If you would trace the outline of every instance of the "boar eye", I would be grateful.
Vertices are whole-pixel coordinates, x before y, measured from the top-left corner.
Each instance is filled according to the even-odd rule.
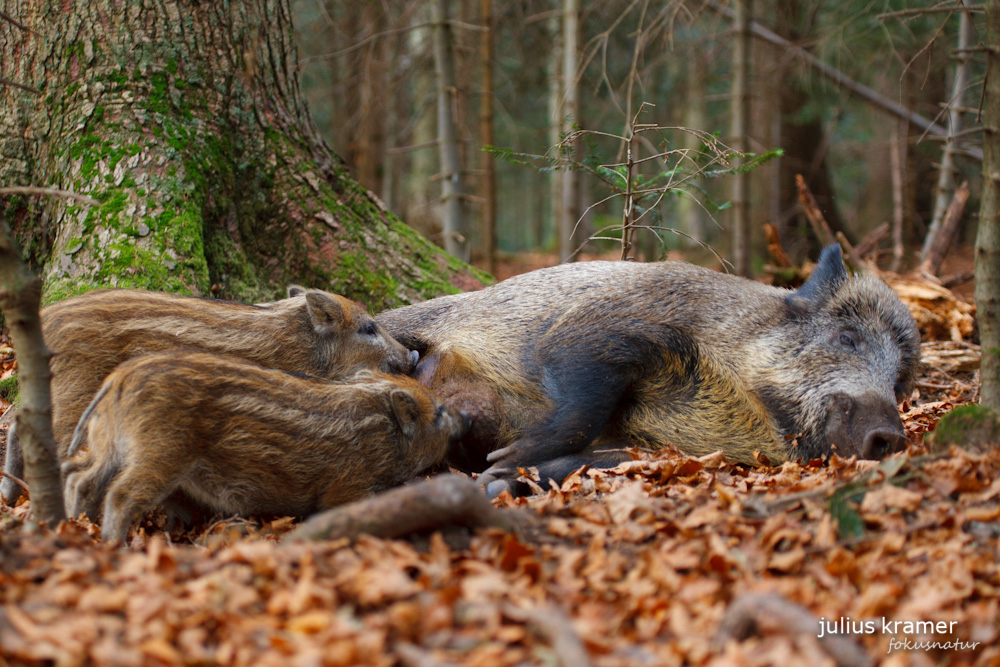
[[[370,320],[364,323],[360,328],[359,333],[363,335],[372,336],[377,335],[378,331],[377,326],[375,322]]]
[[[857,348],[855,337],[851,333],[845,332],[841,332],[839,339],[840,344],[847,348],[854,350]]]

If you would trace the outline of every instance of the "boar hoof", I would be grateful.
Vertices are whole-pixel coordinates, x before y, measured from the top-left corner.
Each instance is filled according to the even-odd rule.
[[[516,496],[515,491],[510,480],[502,479],[497,479],[486,484],[485,491],[487,496],[491,501],[499,496],[506,490],[512,495]]]

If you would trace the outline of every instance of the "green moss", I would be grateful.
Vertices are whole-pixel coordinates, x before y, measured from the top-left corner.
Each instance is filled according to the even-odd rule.
[[[19,389],[18,378],[15,374],[10,377],[0,380],[0,398],[10,403],[17,403],[19,398]]]
[[[302,157],[302,139],[271,127],[264,130],[265,149],[256,137],[246,137],[241,128],[259,126],[252,102],[242,97],[238,87],[227,101],[226,117],[232,124],[231,132],[189,121],[206,113],[202,86],[218,77],[215,73],[200,73],[168,56],[163,69],[133,70],[129,79],[123,70],[113,68],[101,77],[114,86],[134,86],[136,103],[145,109],[158,151],[166,158],[166,164],[139,189],[130,170],[116,177],[114,168],[143,149],[137,142],[125,143],[120,137],[134,138],[134,131],[115,126],[115,107],[95,107],[84,134],[68,149],[71,159],[81,167],[74,186],[91,192],[96,176],[103,175],[95,196],[102,204],[87,210],[80,231],[55,250],[87,270],[49,281],[44,298],[48,303],[99,287],[117,286],[208,293],[211,284],[220,284],[226,297],[252,301],[282,296],[286,282],[297,281],[333,290],[380,308],[403,303],[417,290],[424,299],[458,290],[447,278],[451,273],[469,274],[471,268],[441,251],[372,201],[366,191],[344,174],[340,184],[328,185],[316,163]],[[297,197],[306,217],[323,207],[333,214],[341,228],[336,233],[333,265],[320,259],[307,259],[307,248],[287,248],[290,242],[320,248],[329,242],[329,230],[313,226],[310,239],[290,234],[282,220],[287,196]],[[389,247],[418,266],[417,277],[396,275],[374,258],[364,242],[374,235],[386,238]],[[299,194],[284,171],[294,162],[294,170],[320,180],[319,193],[305,186]],[[140,220],[125,212],[132,203],[161,211],[156,217]],[[289,266],[272,266],[275,248],[286,249]],[[472,270],[472,275],[483,282],[492,282],[486,274]],[[257,158],[269,154],[277,158],[272,164]]]
[[[252,302],[284,297],[285,285],[267,285],[262,282],[260,272],[247,257],[244,249],[238,246],[234,240],[222,234],[211,234],[206,243],[206,252],[211,268],[212,283],[220,285],[225,296],[238,301]]]
[[[60,279],[49,280],[45,282],[41,303],[43,307],[93,290],[107,288],[107,285],[101,285],[86,281],[82,281],[76,278],[58,278]]]
[[[933,451],[943,450],[954,444],[975,451],[983,451],[1000,445],[1000,414],[987,407],[976,404],[969,404],[956,408],[940,419],[929,441]]]

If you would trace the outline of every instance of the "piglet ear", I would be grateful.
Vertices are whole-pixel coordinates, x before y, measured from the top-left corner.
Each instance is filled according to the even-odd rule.
[[[840,245],[832,244],[824,248],[821,254],[817,265],[806,283],[785,297],[787,303],[795,307],[811,312],[815,311],[823,307],[837,291],[849,278],[842,259]]]
[[[289,285],[287,288],[287,296],[290,298],[298,296],[306,293],[306,289],[300,286],[296,285]]]
[[[410,440],[416,437],[419,427],[420,407],[414,397],[410,392],[400,389],[394,389],[390,395],[390,402],[396,420],[403,434]]]
[[[310,319],[317,333],[321,335],[337,334],[347,328],[347,315],[338,301],[332,296],[320,291],[311,291],[305,293],[306,305]]]

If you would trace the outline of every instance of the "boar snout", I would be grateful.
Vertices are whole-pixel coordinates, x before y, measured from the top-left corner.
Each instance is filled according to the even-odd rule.
[[[857,454],[860,458],[879,460],[904,449],[908,442],[895,404],[876,394],[865,394],[857,396],[838,394],[831,398],[826,434],[828,442],[842,457]]]

